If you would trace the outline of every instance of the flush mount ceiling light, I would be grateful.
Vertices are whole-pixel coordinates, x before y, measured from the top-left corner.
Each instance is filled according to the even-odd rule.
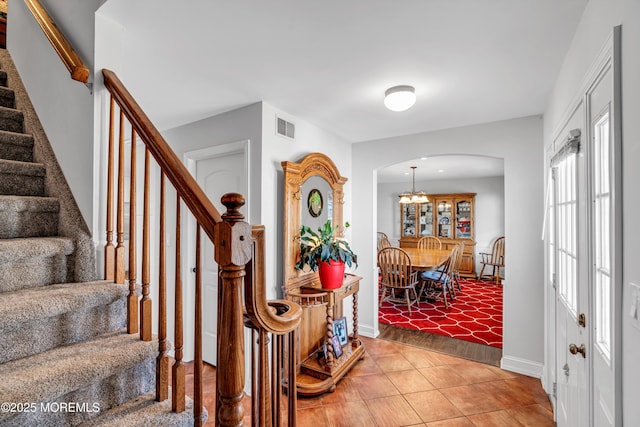
[[[415,191],[415,170],[418,166],[410,166],[413,171],[413,181],[412,179],[413,184],[411,192],[404,192],[399,195],[400,198],[399,203],[403,204],[408,203],[425,203],[429,201],[426,193],[419,191]]]
[[[399,86],[391,87],[385,91],[385,96],[384,103],[387,108],[393,111],[404,111],[413,106],[416,100],[415,89],[414,87],[406,85],[401,85]]]

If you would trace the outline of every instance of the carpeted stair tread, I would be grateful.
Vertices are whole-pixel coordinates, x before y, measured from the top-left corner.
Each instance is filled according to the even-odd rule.
[[[65,255],[70,255],[74,252],[75,246],[73,239],[62,237],[33,237],[31,238],[0,239],[0,263],[6,263],[27,258],[44,258],[62,254]]]
[[[59,212],[59,203],[57,198],[36,196],[24,196],[0,195],[0,212],[5,211],[28,211],[51,212]]]
[[[60,284],[0,293],[0,337],[2,335],[2,331],[18,327],[23,323],[38,319],[48,318],[83,308],[105,305],[126,297],[129,289],[125,286],[106,281],[91,282]]]
[[[48,402],[91,384],[107,378],[133,366],[157,356],[157,340],[145,342],[140,340],[137,334],[131,335],[121,332],[81,343],[60,347],[32,356],[16,360],[0,365],[0,402]],[[0,413],[0,426],[14,414]]]
[[[9,108],[15,108],[15,93],[13,90],[3,86],[0,86],[0,106],[1,106]]]
[[[4,239],[24,237],[45,237],[58,235],[59,213],[60,208],[58,199],[48,197],[20,196],[0,195],[0,238]]]
[[[148,393],[109,410],[93,419],[79,425],[79,427],[93,427],[114,426],[123,427],[190,426],[194,426],[194,412],[193,414],[194,403],[191,398],[186,397],[185,411],[180,413],[173,413],[171,409],[171,400],[170,398],[162,402],[155,402],[155,393]],[[202,425],[206,420],[208,415],[204,407]]]
[[[44,178],[47,170],[43,164],[10,160],[0,159],[0,194],[11,195],[44,196]]]
[[[0,159],[0,173],[5,173],[7,174],[11,173],[23,175],[40,177],[44,177],[46,173],[46,169],[44,165],[39,163],[17,161],[2,159]]]
[[[25,162],[33,162],[33,152],[34,140],[33,135],[0,130],[0,159],[11,160]]]
[[[0,129],[19,133],[24,132],[24,115],[22,111],[11,108],[0,106]]]

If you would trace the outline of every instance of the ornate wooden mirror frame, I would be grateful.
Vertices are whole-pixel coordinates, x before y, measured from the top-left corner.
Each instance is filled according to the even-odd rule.
[[[339,234],[343,233],[343,205],[344,201],[343,186],[348,179],[340,175],[336,166],[330,158],[321,153],[311,153],[306,156],[298,163],[286,161],[281,163],[284,173],[284,241],[283,245],[284,259],[284,277],[285,287],[289,288],[295,284],[307,282],[318,276],[316,272],[296,270],[295,265],[299,256],[299,241],[303,203],[303,187],[309,178],[318,177],[325,180],[332,194],[324,195],[324,203],[329,204],[328,199],[333,201],[333,205],[323,208],[332,212],[331,218],[333,225],[339,225]]]

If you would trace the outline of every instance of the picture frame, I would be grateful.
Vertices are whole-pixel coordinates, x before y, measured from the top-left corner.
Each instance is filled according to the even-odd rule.
[[[348,342],[348,338],[347,321],[346,317],[342,317],[335,320],[333,324],[333,331],[334,337],[338,337],[340,345],[346,345]]]
[[[308,196],[307,205],[309,213],[313,218],[317,218],[321,215],[324,203],[323,204],[323,200],[322,193],[317,189],[312,189]]]
[[[337,336],[332,337],[332,346],[334,355],[336,359],[343,355],[343,351],[342,347]]]

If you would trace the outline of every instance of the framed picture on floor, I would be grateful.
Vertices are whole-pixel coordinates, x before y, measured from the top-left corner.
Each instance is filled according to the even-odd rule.
[[[346,345],[348,342],[348,337],[347,322],[346,317],[342,317],[335,320],[333,324],[333,331],[334,337],[338,337],[340,345]]]
[[[336,359],[340,357],[343,353],[343,350],[341,345],[337,336],[332,337],[332,346],[334,355]]]

